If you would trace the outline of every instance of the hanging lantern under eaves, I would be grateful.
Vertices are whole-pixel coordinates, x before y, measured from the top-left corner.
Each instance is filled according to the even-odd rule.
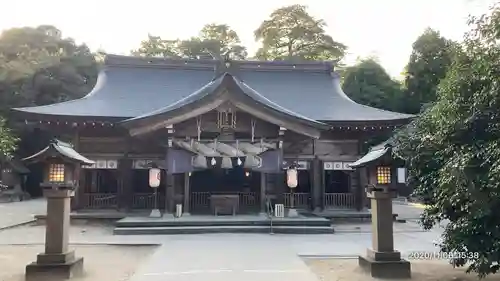
[[[290,168],[288,169],[287,170],[287,186],[290,188],[296,188],[298,184],[298,173],[296,169],[294,168]]]

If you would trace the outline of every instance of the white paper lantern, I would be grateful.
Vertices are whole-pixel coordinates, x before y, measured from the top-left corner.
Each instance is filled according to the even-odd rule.
[[[161,170],[157,168],[151,168],[149,171],[149,183],[150,187],[155,188],[159,187],[160,183],[161,175]]]
[[[296,169],[288,169],[287,172],[287,183],[288,187],[292,188],[296,188],[298,184],[298,174]]]

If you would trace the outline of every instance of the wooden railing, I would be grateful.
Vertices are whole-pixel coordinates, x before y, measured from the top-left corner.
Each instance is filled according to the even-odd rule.
[[[339,208],[352,209],[356,207],[355,204],[355,198],[354,194],[350,193],[325,193],[324,196],[324,204],[326,208]]]
[[[192,192],[190,195],[190,205],[191,209],[204,208],[209,208],[210,204],[210,200],[209,200],[211,193],[209,192]]]
[[[224,194],[239,195],[239,204],[240,208],[242,208],[258,206],[260,203],[257,193],[253,192],[192,192],[190,195],[190,206],[192,209],[209,208],[210,206],[210,196],[217,194]]]
[[[84,193],[81,199],[82,201],[82,206],[83,208],[94,209],[104,209],[117,208],[118,206],[118,199],[117,194],[113,193]]]
[[[285,207],[290,208],[290,207],[299,208],[308,208],[310,204],[310,193],[284,193],[284,201]],[[293,198],[293,203],[292,201]]]
[[[135,193],[134,195],[133,193],[132,204],[132,208],[135,209],[153,209],[155,206],[155,197],[154,193]],[[163,194],[158,194],[158,207],[163,209],[164,205]]]

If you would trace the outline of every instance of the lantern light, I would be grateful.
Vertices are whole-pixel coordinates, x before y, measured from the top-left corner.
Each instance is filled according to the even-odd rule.
[[[149,170],[149,184],[151,188],[156,188],[160,186],[161,176],[161,170],[157,168],[152,168],[150,169]]]
[[[391,168],[387,166],[379,166],[376,171],[377,175],[377,183],[380,184],[390,184],[391,182]]]
[[[65,179],[65,164],[59,163],[51,163],[49,167],[48,181],[51,183],[64,183]]]
[[[292,188],[296,188],[298,184],[298,175],[297,171],[295,167],[292,167],[287,170],[287,183],[288,187]]]
[[[216,159],[213,157],[211,160],[211,165],[214,166],[216,165]]]
[[[245,174],[246,177],[249,177],[250,176],[250,172],[246,171]]]

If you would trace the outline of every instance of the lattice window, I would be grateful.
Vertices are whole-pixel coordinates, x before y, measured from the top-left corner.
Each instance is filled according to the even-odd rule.
[[[236,112],[233,112],[231,108],[222,111],[218,111],[218,113],[217,124],[220,129],[225,129],[230,128],[235,129],[236,127]]]
[[[380,184],[390,184],[391,182],[391,168],[389,167],[384,166],[380,166],[378,167],[377,168],[377,183]]]
[[[49,181],[52,182],[64,182],[65,178],[65,165],[63,164],[50,164],[49,169]]]

